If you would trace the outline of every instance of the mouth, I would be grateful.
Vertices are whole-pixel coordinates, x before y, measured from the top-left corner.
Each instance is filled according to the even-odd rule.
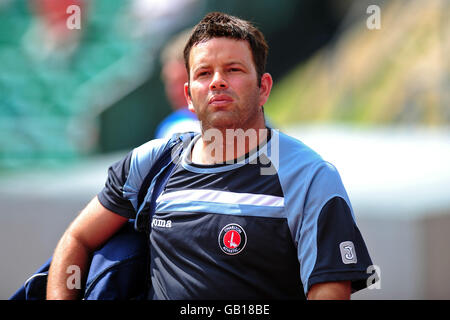
[[[224,106],[232,102],[233,102],[233,100],[230,96],[221,94],[219,95],[215,95],[210,98],[208,102],[208,104],[215,106]]]

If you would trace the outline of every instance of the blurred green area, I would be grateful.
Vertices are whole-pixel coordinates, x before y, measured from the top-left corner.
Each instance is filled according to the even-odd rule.
[[[67,30],[55,40],[36,7],[55,0],[0,0],[0,171],[33,167],[63,165],[94,154],[120,150],[128,150],[152,138],[157,124],[171,112],[160,77],[159,53],[162,47],[174,33],[194,24],[208,11],[223,11],[253,21],[266,35],[270,48],[267,70],[274,78],[275,83],[272,94],[265,108],[271,123],[277,127],[306,122],[331,121],[372,124],[408,123],[434,125],[447,124],[450,118],[449,103],[449,5],[446,0],[380,1],[382,17],[380,30],[368,30],[366,25],[368,1],[356,0],[267,0],[255,1],[179,0],[174,5],[187,4],[178,15],[166,15],[165,20],[150,10],[143,10],[135,4],[151,3],[157,9],[167,9],[172,2],[150,0],[106,1],[58,0],[60,6],[73,2],[83,4],[81,30]],[[67,19],[68,14],[64,11],[62,19]]]
[[[276,124],[286,126],[303,123],[336,122],[370,125],[396,125],[441,126],[450,124],[450,2],[444,0],[416,1],[395,0],[385,2],[380,7],[380,29],[369,29],[365,23],[371,14],[366,14],[364,6],[354,6],[359,13],[354,15],[336,35],[335,39],[309,59],[300,63],[274,87],[266,109],[268,114]]]
[[[97,0],[0,0],[0,172],[5,170],[64,165],[94,154],[120,150],[128,150],[153,138],[154,131],[158,123],[171,112],[160,77],[159,52],[171,35],[194,24],[208,11],[222,11],[251,20],[265,33],[271,48],[267,70],[280,79],[293,64],[303,60],[329,39],[337,26],[342,14],[330,0],[318,3],[312,0],[249,1],[185,0],[170,2],[151,0],[133,0],[121,1]],[[68,30],[66,22],[70,14],[65,9],[73,3],[81,7],[81,29]]]
[[[107,103],[116,101],[121,86],[127,87],[126,81],[135,77],[142,77],[139,73],[132,75],[142,65],[145,72],[147,62],[138,60],[133,64],[120,63],[134,56],[141,58],[138,53],[144,45],[128,37],[116,26],[111,25],[121,11],[124,2],[114,1],[93,1],[85,8],[86,17],[82,16],[82,29],[68,31],[62,36],[57,37],[51,31],[58,32],[57,27],[52,30],[41,15],[38,19],[34,5],[39,7],[40,1],[2,1],[0,5],[0,169],[20,168],[40,164],[58,165],[73,161],[84,155],[97,151],[100,145],[99,122]]]

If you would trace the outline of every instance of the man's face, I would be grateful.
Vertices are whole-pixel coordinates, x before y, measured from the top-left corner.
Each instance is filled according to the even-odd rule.
[[[192,47],[189,58],[190,73],[189,84],[185,84],[185,93],[190,109],[194,111],[201,122],[204,130],[210,128],[241,128],[245,130],[249,128],[257,128],[265,120],[260,109],[267,99],[268,95],[267,88],[267,81],[262,81],[261,87],[258,86],[258,81],[250,47],[246,41],[221,37],[202,42]],[[263,80],[271,75],[264,74]],[[271,86],[271,77],[270,79],[269,93]]]

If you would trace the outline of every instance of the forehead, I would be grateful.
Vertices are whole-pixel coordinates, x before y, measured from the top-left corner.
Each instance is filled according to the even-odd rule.
[[[248,42],[244,40],[239,40],[223,37],[218,38],[213,38],[206,41],[203,41],[193,46],[190,52],[189,61],[190,69],[192,69],[203,65],[227,63],[234,61],[246,64],[252,64],[252,54],[250,46]]]

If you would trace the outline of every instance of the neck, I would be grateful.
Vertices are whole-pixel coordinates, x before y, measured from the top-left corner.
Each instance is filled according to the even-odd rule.
[[[266,141],[268,135],[268,131],[263,120],[263,123],[247,129],[237,128],[210,128],[202,131],[202,136],[196,143],[192,152],[192,162],[200,164],[234,163],[236,159],[239,159],[251,151],[256,149],[258,146]]]

